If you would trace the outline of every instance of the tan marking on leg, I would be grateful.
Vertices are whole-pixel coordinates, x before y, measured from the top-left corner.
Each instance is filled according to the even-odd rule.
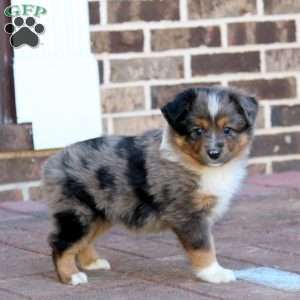
[[[192,247],[188,244],[182,241],[181,241],[183,246],[186,251],[187,255],[191,262],[192,266],[193,269],[197,269],[198,270],[203,269],[207,267],[216,261],[216,254],[213,237],[214,236],[210,235],[210,246],[209,248],[197,249],[192,249]]]
[[[113,226],[109,223],[96,223],[95,226],[95,230],[93,235],[91,239],[91,241],[93,241],[100,235],[104,233],[112,227]]]
[[[99,258],[100,258],[93,244],[97,237],[107,231],[111,226],[110,224],[106,223],[105,224],[101,223],[102,224],[94,223],[91,230],[86,244],[81,250],[78,254],[77,258],[81,267],[87,266],[93,263]]]
[[[63,283],[69,283],[73,274],[79,273],[79,271],[76,265],[76,261],[75,257],[78,252],[79,252],[81,243],[78,243],[71,248],[66,251],[61,255],[56,257],[56,260],[55,258],[57,272],[60,279]]]
[[[226,269],[219,265],[216,258],[214,245],[209,251],[195,252],[190,252],[189,254],[191,258],[193,266],[193,270],[197,278],[198,278],[206,282],[215,283],[223,283],[232,281],[236,280],[233,271]],[[212,246],[213,244],[213,239],[211,236]]]
[[[213,249],[205,250],[193,250],[189,249],[191,250],[187,250],[187,254],[190,259],[193,269],[197,269],[197,270],[206,268],[207,267],[214,263],[216,261],[216,257],[215,252]]]
[[[72,275],[78,273],[79,271],[76,265],[76,256],[80,253],[84,253],[81,255],[81,259],[88,259],[92,257],[92,255],[96,255],[96,253],[92,253],[92,247],[88,247],[91,242],[95,239],[96,235],[100,232],[99,225],[95,223],[91,225],[90,231],[78,242],[73,244],[71,248],[68,249],[60,255],[56,255],[54,259],[55,261],[56,269],[59,277],[62,282],[67,283],[71,282]],[[101,229],[107,228],[107,225],[102,224]]]
[[[89,244],[81,250],[78,255],[78,260],[81,266],[83,267],[91,264],[96,261],[99,257],[99,256],[93,244]]]

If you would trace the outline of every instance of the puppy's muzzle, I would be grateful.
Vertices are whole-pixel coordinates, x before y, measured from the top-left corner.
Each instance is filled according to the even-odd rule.
[[[217,149],[211,149],[207,150],[207,153],[210,159],[215,160],[219,159],[219,158],[221,154],[221,150]]]

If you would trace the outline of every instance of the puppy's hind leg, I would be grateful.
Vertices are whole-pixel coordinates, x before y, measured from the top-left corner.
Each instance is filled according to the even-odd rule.
[[[59,254],[57,252],[53,251],[53,259],[56,269],[56,271],[61,282],[73,285],[83,284],[88,282],[88,279],[86,274],[82,272],[79,271],[76,265],[75,257],[77,252],[78,252],[77,247],[78,246],[74,246],[74,248]]]
[[[53,215],[56,225],[56,231],[50,235],[49,240],[50,245],[52,248],[52,255],[57,274],[60,280],[64,283],[75,285],[87,283],[87,277],[85,273],[79,271],[76,265],[76,255],[86,246],[90,233],[90,225],[87,218],[77,213],[73,210],[64,210]]]
[[[100,257],[97,252],[95,248],[94,243],[97,237],[98,236],[102,234],[110,228],[111,226],[110,224],[101,222],[100,222],[93,224],[93,231],[89,240],[86,246],[82,248],[83,249],[79,252],[77,257],[80,265],[82,269],[89,270],[98,270],[102,269],[105,270],[109,270],[111,267],[109,262],[105,259]]]

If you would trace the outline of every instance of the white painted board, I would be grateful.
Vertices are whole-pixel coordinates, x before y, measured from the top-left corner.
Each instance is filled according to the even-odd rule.
[[[15,50],[14,70],[16,97],[16,102],[18,123],[31,122],[33,127],[33,137],[35,149],[59,148],[78,141],[95,137],[101,135],[102,131],[101,111],[97,62],[90,50],[88,7],[86,0],[78,0],[75,5],[73,0],[13,0],[12,5],[23,4],[41,5],[47,9],[47,14],[36,20],[45,26],[45,33],[40,36],[41,44],[35,48],[23,46]]]

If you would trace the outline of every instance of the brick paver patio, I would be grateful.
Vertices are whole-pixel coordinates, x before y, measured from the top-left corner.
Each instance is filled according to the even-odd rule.
[[[216,285],[200,282],[193,277],[182,251],[171,233],[151,235],[134,235],[120,229],[115,229],[98,241],[98,248],[104,258],[109,259],[112,265],[112,271],[99,271],[89,272],[89,281],[87,285],[74,287],[60,284],[56,279],[46,240],[49,227],[45,205],[41,202],[6,202],[0,204],[0,300],[36,299],[60,299],[104,299],[136,300],[145,299],[199,299],[258,300],[262,299],[283,300],[300,299],[300,291],[286,291],[240,280],[233,283]],[[216,243],[220,261],[224,266],[238,270],[251,267],[266,266],[300,274],[300,173],[293,172],[264,177],[253,177],[248,180],[239,196],[234,201],[231,210],[215,228]]]

